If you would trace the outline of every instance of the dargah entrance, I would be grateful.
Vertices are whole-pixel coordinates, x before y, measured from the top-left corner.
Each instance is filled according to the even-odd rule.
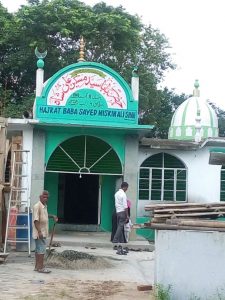
[[[71,138],[59,145],[52,154],[47,165],[46,172],[58,173],[58,201],[57,214],[59,218],[59,222],[69,224],[100,224],[100,214],[102,201],[105,197],[102,194],[101,184],[104,177],[109,176],[115,179],[122,176],[122,166],[119,157],[110,145],[98,138],[84,135]],[[113,199],[110,199],[109,203],[110,205]],[[111,190],[115,189],[112,185]]]
[[[58,214],[60,218],[60,222],[71,224],[92,224],[96,225],[100,223],[98,217],[101,203],[99,197],[100,196],[99,189],[99,175],[90,175],[64,174],[60,174],[59,179],[59,191]]]
[[[136,220],[136,202],[138,198],[138,151],[140,136],[147,132],[152,126],[138,124],[138,99],[139,81],[137,69],[131,70],[131,86],[115,71],[101,63],[85,62],[82,54],[78,62],[60,70],[44,83],[44,62],[42,56],[38,59],[36,100],[34,105],[33,156],[39,159],[33,159],[32,172],[32,180],[33,194],[36,190],[44,188],[49,191],[50,195],[48,203],[48,209],[50,213],[58,215],[61,224],[72,228],[93,225],[96,230],[111,231],[111,218],[114,208],[114,194],[123,179],[130,184],[128,197],[133,201],[132,210],[132,218]]]

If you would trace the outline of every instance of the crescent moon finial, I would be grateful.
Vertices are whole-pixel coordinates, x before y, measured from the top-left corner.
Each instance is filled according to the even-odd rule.
[[[47,50],[42,53],[38,51],[38,49],[36,46],[35,50],[35,54],[38,59],[44,59],[47,55]]]

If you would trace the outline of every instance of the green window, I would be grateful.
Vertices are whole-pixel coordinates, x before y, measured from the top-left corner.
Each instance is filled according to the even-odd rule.
[[[182,161],[171,155],[166,153],[160,153],[151,156],[143,162],[140,168],[139,175],[139,200],[165,201],[186,201],[187,199],[186,191],[187,185],[187,171],[185,166]]]
[[[225,201],[225,166],[222,166],[221,171],[221,175],[220,186],[221,184],[220,191],[220,201]]]

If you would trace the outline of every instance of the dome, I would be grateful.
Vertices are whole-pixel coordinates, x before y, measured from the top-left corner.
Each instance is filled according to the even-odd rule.
[[[194,95],[183,102],[176,110],[173,116],[169,130],[169,139],[187,140],[191,140],[200,141],[195,139],[198,134],[201,140],[210,137],[218,137],[218,121],[216,113],[208,102],[199,96],[198,83],[196,81],[195,86]]]

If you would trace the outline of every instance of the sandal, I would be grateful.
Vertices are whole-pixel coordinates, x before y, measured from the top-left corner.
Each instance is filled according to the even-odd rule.
[[[44,268],[42,269],[37,270],[37,272],[41,273],[45,273],[46,274],[51,273],[51,271],[47,269]]]

